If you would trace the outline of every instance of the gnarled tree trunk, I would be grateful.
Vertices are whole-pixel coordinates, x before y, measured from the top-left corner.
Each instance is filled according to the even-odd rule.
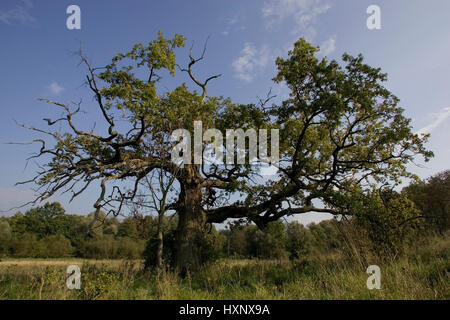
[[[181,186],[180,202],[181,206],[178,212],[179,219],[175,242],[175,246],[174,267],[182,274],[198,270],[204,261],[203,250],[205,243],[204,241],[206,217],[205,213],[202,208],[202,188],[195,182]]]

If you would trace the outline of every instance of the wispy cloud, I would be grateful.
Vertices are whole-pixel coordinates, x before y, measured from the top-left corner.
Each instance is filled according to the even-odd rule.
[[[244,46],[239,57],[233,61],[232,66],[236,73],[236,77],[246,82],[250,82],[254,79],[255,75],[267,65],[270,60],[270,51],[267,45],[263,45],[259,50],[254,44],[246,42]]]
[[[229,25],[233,25],[237,23],[240,19],[241,13],[236,13],[238,14],[233,15],[231,18],[227,19],[227,21]]]
[[[35,24],[36,20],[30,13],[30,11],[33,6],[32,2],[29,0],[20,0],[18,4],[14,7],[10,9],[6,10],[0,10],[0,22],[8,25],[12,25],[19,24],[26,25]]]
[[[320,54],[324,56],[326,56],[330,54],[336,50],[336,37],[334,36],[332,36],[320,44]]]
[[[450,117],[450,107],[442,108],[441,112],[432,114],[435,118],[433,122],[417,131],[416,134],[425,134],[429,133],[434,129],[437,127],[449,117]]]
[[[226,27],[225,29],[222,33],[222,35],[227,36],[233,31],[241,31],[246,29],[246,27],[239,22],[241,22],[245,20],[245,16],[243,12],[238,12],[226,20]]]
[[[48,87],[49,91],[53,94],[56,95],[58,95],[65,89],[56,82],[52,82]]]
[[[309,40],[313,39],[316,34],[315,24],[318,16],[328,11],[331,7],[330,5],[322,0],[272,0],[265,2],[262,8],[262,15],[266,20],[266,24],[268,28],[273,27],[275,23],[288,19],[293,19],[295,26],[291,32],[297,36],[301,35]]]

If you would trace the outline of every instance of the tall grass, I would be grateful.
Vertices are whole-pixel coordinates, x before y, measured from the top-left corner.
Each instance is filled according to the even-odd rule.
[[[313,255],[296,261],[278,260],[220,260],[205,266],[201,271],[183,278],[167,270],[156,272],[144,272],[142,261],[96,261],[69,260],[51,265],[47,265],[34,261],[12,261],[0,262],[0,299],[450,299],[450,237],[434,238],[409,249],[403,256],[392,262],[368,261],[381,267],[381,290],[368,290],[366,286],[367,275],[355,257],[351,258],[343,254],[325,255]],[[80,290],[70,290],[66,288],[66,267],[70,264],[79,264],[82,272],[82,284]]]

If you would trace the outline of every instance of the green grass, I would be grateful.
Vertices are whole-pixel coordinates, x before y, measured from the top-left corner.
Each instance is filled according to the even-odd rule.
[[[199,272],[182,279],[172,272],[144,273],[142,269],[142,261],[108,260],[53,259],[49,260],[18,260],[4,259],[0,264],[0,299],[450,299],[450,238],[429,241],[427,246],[420,246],[410,251],[392,263],[370,262],[381,267],[381,290],[367,290],[366,283],[368,276],[362,268],[339,255],[327,256],[319,255],[296,261],[233,260],[221,260],[207,265]],[[70,264],[79,264],[82,272],[82,286],[80,290],[68,290],[65,284],[67,276],[66,267]]]

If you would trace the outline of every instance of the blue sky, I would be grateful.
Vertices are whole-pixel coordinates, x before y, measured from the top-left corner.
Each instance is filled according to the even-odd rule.
[[[419,158],[416,165],[411,165],[410,170],[424,178],[448,168],[450,153],[450,95],[449,84],[450,62],[448,58],[450,51],[450,0],[338,0],[302,0],[154,1],[134,0],[126,1],[2,0],[0,4],[0,63],[2,75],[0,79],[0,142],[29,141],[34,137],[26,130],[17,126],[13,120],[37,126],[45,125],[42,118],[57,114],[52,107],[35,100],[40,97],[50,98],[66,102],[83,100],[88,113],[79,119],[82,124],[93,123],[97,117],[88,112],[93,105],[84,85],[84,69],[78,65],[79,59],[72,53],[81,47],[94,65],[104,65],[116,54],[131,48],[134,43],[152,41],[160,28],[168,38],[176,32],[188,37],[187,48],[195,40],[194,52],[200,53],[205,39],[210,36],[205,62],[196,70],[201,77],[221,73],[222,77],[212,82],[208,90],[208,94],[229,96],[236,102],[249,103],[265,96],[270,88],[280,99],[287,94],[286,89],[273,83],[271,79],[275,74],[275,57],[286,55],[290,47],[301,36],[322,48],[321,54],[337,60],[345,52],[355,55],[362,52],[368,64],[382,68],[390,76],[386,86],[401,99],[401,104],[407,116],[413,119],[414,131],[431,132],[431,139],[427,146],[435,152],[435,158],[425,165]],[[25,169],[25,158],[39,147],[1,144],[0,149],[0,209],[4,210],[30,199],[33,194],[27,187],[14,187],[15,182],[31,177],[36,168],[31,164]],[[95,188],[90,188],[87,193],[69,204],[66,196],[57,196],[50,200],[61,201],[69,213],[89,213],[97,193]],[[81,9],[81,30],[68,30],[66,26],[66,7],[76,3]],[[381,30],[369,30],[366,25],[368,5],[377,4],[381,9]],[[178,61],[182,64],[187,61],[188,48],[179,52]],[[302,218],[305,223],[318,216],[314,214]],[[178,84],[185,79],[177,78]]]

